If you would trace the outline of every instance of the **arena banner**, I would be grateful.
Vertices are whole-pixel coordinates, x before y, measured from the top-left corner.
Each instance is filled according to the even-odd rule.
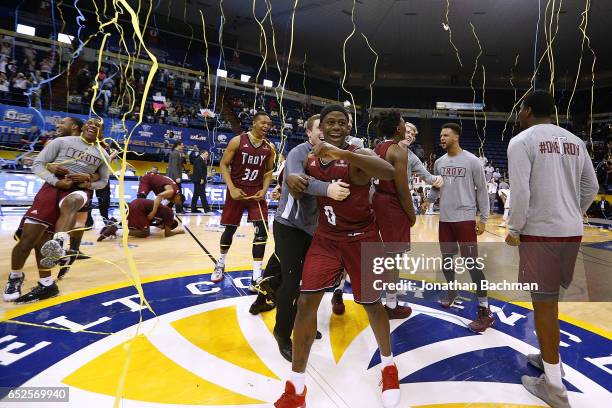
[[[200,149],[213,150],[218,154],[222,154],[233,134],[229,129],[210,131],[206,129],[199,129],[173,126],[162,124],[154,124],[142,123],[136,127],[137,122],[128,120],[122,123],[118,118],[105,118],[104,133],[105,138],[110,138],[121,141],[131,132],[131,141],[139,145],[149,147],[157,147],[167,139],[171,142],[175,140],[182,140],[185,145],[197,145]],[[89,117],[85,115],[48,110],[37,110],[30,108],[7,105],[0,105],[0,134],[17,135],[27,138],[34,132],[40,131],[42,135],[54,131],[57,123],[66,116],[76,117],[85,121]]]
[[[9,205],[18,205],[31,204],[36,194],[44,182],[34,174],[1,172],[0,175],[0,201],[4,206]],[[209,204],[216,206],[221,206],[225,203],[226,189],[225,184],[207,184],[206,189],[206,194]],[[124,196],[126,201],[129,202],[135,199],[137,193],[139,181],[135,178],[130,180],[125,180],[124,189]],[[110,179],[111,190],[111,203],[117,205],[119,201],[119,186],[118,181],[114,178]],[[193,196],[193,183],[189,182],[183,182],[182,189],[186,203],[190,203]],[[269,201],[270,205],[277,205],[277,201],[270,199],[270,188],[267,197]],[[97,198],[94,193],[93,201],[97,205]],[[153,198],[152,192],[148,198]]]

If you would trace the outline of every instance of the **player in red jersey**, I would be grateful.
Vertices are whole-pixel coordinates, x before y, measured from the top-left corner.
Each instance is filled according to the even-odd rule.
[[[381,241],[369,197],[369,187],[372,176],[386,181],[393,179],[395,173],[392,165],[376,156],[371,150],[348,147],[345,139],[348,133],[348,114],[342,106],[332,105],[323,109],[320,114],[320,127],[326,140],[313,148],[313,156],[309,156],[303,166],[309,176],[324,181],[341,180],[350,184],[350,195],[344,201],[336,201],[326,197],[317,197],[319,212],[319,223],[304,262],[298,309],[293,332],[292,365],[291,379],[286,382],[285,391],[275,404],[276,408],[293,408],[304,407],[306,398],[305,371],[311,347],[316,335],[317,310],[326,289],[333,288],[339,281],[345,268],[350,277],[355,301],[363,305],[366,311],[380,350],[382,365],[383,403],[384,407],[395,407],[399,402],[400,395],[398,373],[391,353],[389,318],[380,301],[380,293],[373,290],[373,283],[376,278],[372,270],[361,271],[361,243]],[[300,195],[292,192],[296,198]]]
[[[143,198],[137,198],[129,204],[129,209],[127,219],[130,236],[141,238],[145,238],[150,235],[150,226],[154,225],[164,230],[164,236],[167,237],[184,233],[184,230],[180,229],[176,230],[178,223],[174,216],[173,210],[165,205],[160,205],[155,209],[155,201]],[[97,240],[99,242],[111,236],[115,236],[119,227],[116,223],[103,228]]]
[[[408,157],[405,150],[398,143],[405,139],[406,125],[398,110],[380,113],[378,130],[385,139],[375,148],[374,152],[394,166],[395,171],[394,180],[375,180],[375,192],[372,199],[372,203],[382,240],[385,244],[385,252],[390,255],[410,251],[410,229],[416,221],[416,216],[408,183],[407,168]],[[387,291],[385,295],[386,302],[385,307],[390,319],[403,319],[409,317],[411,313],[411,307],[398,305],[396,293]],[[399,279],[399,271],[393,270],[395,279]]]
[[[156,195],[153,208],[149,214],[151,220],[154,217],[150,214],[155,214],[159,208],[159,206],[166,203],[166,201],[171,202],[177,205],[182,204],[182,197],[179,188],[175,181],[168,177],[163,175],[152,173],[148,173],[140,178],[137,196],[139,198],[146,198],[151,191]]]
[[[253,118],[253,126],[250,131],[234,137],[229,143],[220,162],[220,171],[227,186],[226,199],[221,218],[221,223],[225,228],[220,240],[220,255],[211,277],[212,282],[219,282],[223,280],[223,274],[225,267],[225,257],[231,245],[233,236],[239,225],[244,210],[248,210],[248,221],[254,223],[255,233],[252,250],[253,262],[253,272],[250,290],[254,292],[254,284],[262,275],[262,261],[267,240],[267,228],[265,224],[268,218],[268,209],[265,197],[271,181],[275,158],[275,148],[266,138],[267,133],[271,127],[272,123],[268,114],[264,112],[257,112]]]

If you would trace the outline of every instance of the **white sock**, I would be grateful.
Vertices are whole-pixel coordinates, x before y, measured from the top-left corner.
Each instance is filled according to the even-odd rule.
[[[44,278],[40,278],[39,281],[43,286],[51,286],[54,282],[53,278],[51,277],[48,277]]]
[[[226,253],[222,253],[219,257],[217,261],[217,265],[222,266],[226,265],[225,264],[225,261]]]
[[[488,297],[478,297],[479,306],[482,307],[488,308],[489,304],[488,301]]]
[[[24,275],[23,271],[19,270],[11,270],[10,272],[10,276],[9,276],[11,279],[16,278],[20,278],[24,276]]]
[[[253,274],[252,279],[253,281],[257,281],[262,275],[262,262],[261,260],[259,261],[253,261]]]
[[[69,244],[69,234],[66,232],[58,232],[54,234],[53,239],[61,242],[63,248],[65,247],[68,242]]]
[[[545,374],[547,379],[550,384],[559,389],[563,388],[560,362],[555,364],[551,364],[544,361],[543,362]]]
[[[397,306],[397,293],[386,293],[385,295],[386,305],[388,308],[395,309]]]
[[[340,290],[343,291],[346,281],[347,274],[343,274],[343,276],[336,290]]]
[[[385,356],[381,354],[381,363],[383,368],[394,364],[393,356],[392,352],[389,356]]]
[[[297,394],[301,394],[304,392],[305,382],[305,373],[300,373],[292,371],[291,373],[290,380],[293,384],[295,388]]]

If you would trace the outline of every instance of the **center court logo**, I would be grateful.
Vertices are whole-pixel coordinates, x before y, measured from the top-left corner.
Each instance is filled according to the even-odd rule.
[[[291,365],[278,354],[271,332],[274,322],[274,312],[254,317],[247,312],[254,296],[246,296],[250,273],[235,272],[219,285],[208,281],[209,275],[196,275],[162,280],[143,284],[144,292],[155,314],[141,307],[135,288],[119,288],[51,306],[12,318],[35,326],[0,323],[0,382],[5,386],[70,386],[70,406],[110,406],[117,392],[118,378],[127,373],[122,396],[137,406],[160,404],[220,406],[270,404],[278,398]],[[470,333],[464,325],[474,313],[471,303],[461,303],[458,310],[448,313],[437,308],[429,293],[416,292],[406,295],[414,310],[410,320],[391,322],[393,349],[400,373],[403,407],[476,402],[498,408],[506,404],[543,405],[520,386],[520,374],[537,372],[526,365],[524,355],[533,352],[536,343],[528,309],[495,301],[492,307],[498,319],[497,326],[481,335]],[[380,358],[364,310],[346,298],[347,312],[342,316],[332,315],[328,297],[322,302],[318,326],[324,337],[313,344],[307,381],[309,389],[308,399],[311,406],[380,407],[378,387]],[[612,382],[610,339],[562,321],[562,357],[565,361],[566,381],[573,407],[610,406]],[[141,311],[143,323],[138,325]]]

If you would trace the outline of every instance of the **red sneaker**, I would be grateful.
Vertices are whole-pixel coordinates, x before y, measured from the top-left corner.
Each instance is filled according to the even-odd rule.
[[[468,325],[469,330],[478,333],[484,332],[485,330],[493,325],[495,320],[489,308],[478,306],[478,313],[477,318]]]
[[[411,314],[412,313],[412,309],[408,306],[404,306],[397,304],[398,305],[394,308],[389,308],[389,307],[385,305],[385,309],[387,313],[390,320],[397,319],[404,319],[408,318]]]
[[[386,367],[382,371],[382,377],[381,381],[382,387],[382,396],[383,406],[386,408],[394,408],[399,404],[401,395],[400,390],[398,372],[397,368],[395,364]]]
[[[305,408],[306,404],[305,399],[307,390],[305,385],[303,394],[296,394],[295,387],[290,381],[286,381],[285,391],[277,401],[275,402],[274,407],[279,408]]]
[[[332,304],[332,309],[333,313],[337,315],[341,315],[344,314],[345,310],[345,306],[343,302],[343,294],[342,290],[338,289],[336,289],[333,294],[331,302]]]

